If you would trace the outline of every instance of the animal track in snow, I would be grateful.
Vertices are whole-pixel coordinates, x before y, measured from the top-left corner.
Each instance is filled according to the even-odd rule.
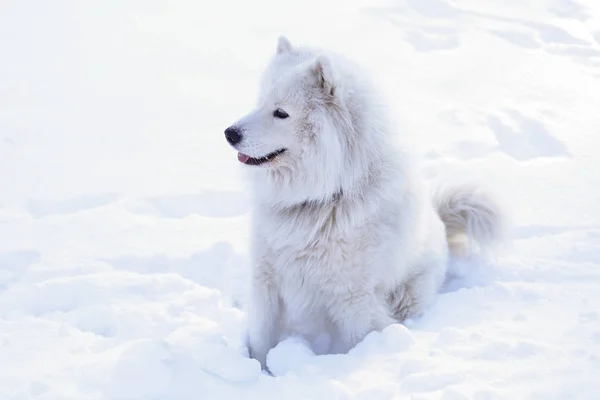
[[[422,15],[431,18],[441,19],[456,18],[461,12],[461,10],[453,6],[449,2],[442,0],[406,0],[407,5]]]
[[[535,35],[531,32],[516,30],[489,30],[489,33],[508,41],[522,48],[527,49],[537,49],[541,47],[541,43],[536,39]]]
[[[552,25],[544,23],[536,23],[524,21],[516,21],[514,22],[518,22],[535,30],[544,42],[550,44],[562,44],[585,45],[589,43],[572,35],[562,28]]]
[[[499,146],[499,150],[511,157],[521,161],[525,161],[542,157],[563,157],[570,156],[564,143],[554,137],[541,122],[521,114],[513,110],[505,110],[506,115],[512,122],[518,125],[515,129],[508,123],[506,117],[489,116],[487,120],[488,125],[494,134]]]
[[[576,19],[576,20],[585,21],[589,19],[590,15],[585,7],[573,0],[555,0],[551,6],[549,7],[549,11],[558,17]]]
[[[405,35],[405,40],[411,44],[414,48],[416,50],[420,52],[426,52],[453,49],[459,47],[460,43],[457,32],[451,29],[409,29]]]
[[[599,57],[598,49],[584,37],[574,34],[562,27],[548,23],[542,18],[534,20],[489,14],[456,6],[445,0],[403,0],[393,7],[367,7],[363,11],[379,18],[383,18],[395,25],[405,32],[405,40],[419,52],[428,52],[453,49],[460,46],[460,38],[467,29],[476,29],[501,38],[526,50],[541,49],[547,53],[570,58],[577,62],[589,64],[591,58]],[[583,22],[590,18],[586,8],[571,0],[558,0],[547,6],[547,12],[552,15]],[[600,31],[590,32],[596,42],[600,45]],[[457,26],[456,19],[461,19],[468,23]]]

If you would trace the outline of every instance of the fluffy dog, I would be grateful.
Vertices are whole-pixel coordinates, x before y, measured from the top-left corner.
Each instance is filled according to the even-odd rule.
[[[286,38],[280,37],[276,53],[263,76],[257,108],[225,130],[226,139],[238,152],[238,160],[249,167],[254,195],[252,233],[252,288],[249,309],[248,343],[251,356],[265,367],[267,353],[285,335],[299,335],[313,342],[325,332],[332,338],[329,347],[320,352],[347,352],[370,332],[421,314],[432,301],[445,278],[450,251],[460,254],[467,243],[491,244],[499,235],[500,213],[495,204],[475,187],[456,187],[431,195],[413,169],[407,152],[394,141],[395,130],[385,105],[373,86],[357,66],[339,55],[302,47],[293,47]]]

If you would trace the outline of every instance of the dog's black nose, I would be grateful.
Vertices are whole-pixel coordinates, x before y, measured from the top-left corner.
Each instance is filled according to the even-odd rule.
[[[225,131],[225,135],[227,140],[231,145],[235,145],[237,144],[241,141],[242,137],[240,133],[238,128],[233,126],[229,126]]]

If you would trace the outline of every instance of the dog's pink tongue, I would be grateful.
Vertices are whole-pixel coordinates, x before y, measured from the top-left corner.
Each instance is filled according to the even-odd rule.
[[[238,153],[238,160],[243,163],[245,164],[249,159],[250,157],[244,154],[240,153]]]

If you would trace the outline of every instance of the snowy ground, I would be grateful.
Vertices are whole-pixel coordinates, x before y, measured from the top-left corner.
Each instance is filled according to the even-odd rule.
[[[600,399],[600,114],[600,3],[595,0],[394,0],[278,1],[112,0],[104,2],[3,0],[0,15],[0,399],[138,399],[445,399]],[[510,210],[514,225],[512,244],[492,260],[470,262],[463,277],[451,282],[424,318],[372,334],[347,355],[314,357],[298,341],[285,342],[270,354],[270,365],[278,377],[265,376],[243,347],[248,234],[248,196],[242,168],[224,141],[222,130],[252,107],[259,74],[282,32],[296,43],[318,44],[346,53],[371,69],[393,103],[402,132],[422,157],[424,177],[463,175],[487,180]]]

